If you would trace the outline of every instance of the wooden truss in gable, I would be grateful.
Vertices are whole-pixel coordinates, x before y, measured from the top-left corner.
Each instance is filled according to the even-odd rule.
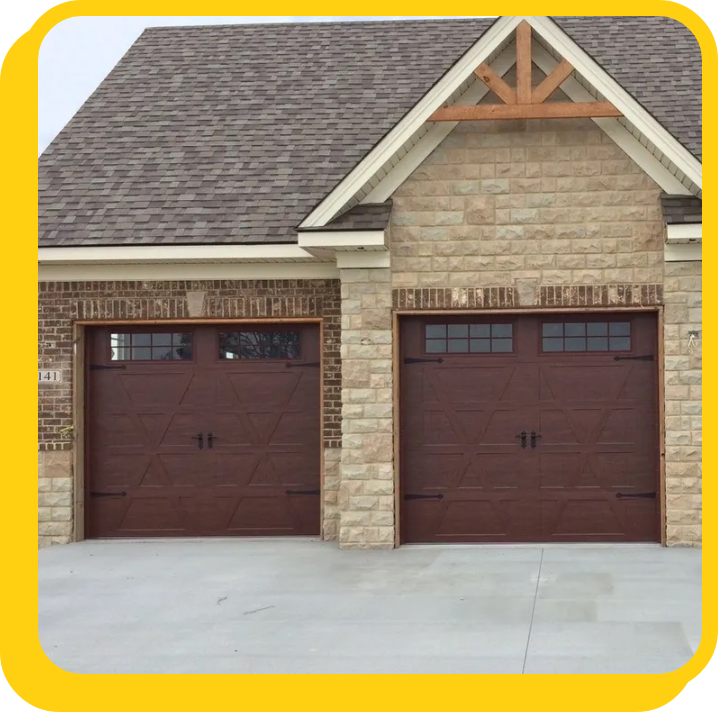
[[[575,69],[567,60],[563,59],[535,89],[532,80],[532,28],[526,21],[521,21],[516,30],[516,89],[512,88],[487,63],[483,63],[473,72],[492,92],[502,100],[504,104],[472,105],[456,105],[440,108],[429,117],[430,122],[447,122],[491,120],[569,118],[619,118],[623,114],[609,102],[545,102],[563,83]]]

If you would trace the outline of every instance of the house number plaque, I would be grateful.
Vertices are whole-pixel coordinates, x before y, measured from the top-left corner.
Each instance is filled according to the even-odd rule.
[[[38,384],[54,383],[62,382],[62,372],[59,370],[38,370]]]

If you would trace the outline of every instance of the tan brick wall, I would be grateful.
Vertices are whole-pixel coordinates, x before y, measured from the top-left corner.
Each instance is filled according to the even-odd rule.
[[[392,383],[392,350],[391,275],[389,269],[342,269],[341,273],[342,371],[342,438],[339,499],[340,515],[339,541],[342,548],[394,548],[393,396]]]
[[[698,545],[701,540],[701,442],[700,347],[688,353],[688,331],[701,329],[700,263],[664,263],[664,224],[659,197],[662,190],[590,120],[461,123],[396,192],[390,228],[394,307],[400,309],[454,309],[649,306],[666,304],[666,407],[667,539],[671,545]]]
[[[669,544],[700,546],[702,541],[702,329],[702,264],[698,262],[666,263],[665,296],[665,350],[666,468],[667,540]]]
[[[322,317],[324,338],[323,348],[324,450],[326,475],[323,508],[325,538],[336,538],[338,527],[338,451],[341,441],[340,293],[338,280],[281,280],[219,281],[204,280],[161,282],[39,282],[38,369],[62,370],[62,383],[39,386],[38,438],[39,448],[39,537],[41,546],[71,541],[73,527],[73,509],[72,440],[61,437],[61,430],[74,424],[72,396],[73,362],[73,325],[75,321],[96,321],[126,319],[151,320],[197,318],[220,319],[303,317]]]

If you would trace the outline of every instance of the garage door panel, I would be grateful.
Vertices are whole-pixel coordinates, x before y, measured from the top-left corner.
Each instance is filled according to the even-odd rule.
[[[135,352],[145,359],[155,348],[134,349],[135,335],[123,334],[123,347],[108,349],[109,330],[94,330],[89,344],[94,367],[88,373],[88,533],[92,536],[192,536],[318,534],[320,523],[320,370],[314,367],[295,369],[296,349],[288,351],[286,359],[275,351],[262,351],[262,328],[252,326],[253,358],[217,358],[217,328],[209,326],[192,329],[193,349],[180,360],[134,361]],[[303,354],[319,361],[318,327],[294,326],[291,331],[301,333]],[[140,336],[164,344],[166,334]],[[290,490],[302,491],[295,503]],[[110,353],[115,358],[127,357],[125,362],[110,361]],[[287,342],[297,343],[293,335]]]
[[[401,515],[403,541],[646,541],[658,538],[657,485],[658,472],[657,371],[651,360],[631,361],[631,354],[655,348],[655,315],[619,315],[615,330],[610,315],[595,318],[549,317],[567,322],[546,327],[544,317],[532,315],[515,319],[512,354],[442,354],[442,360],[417,363],[422,354],[426,324],[439,320],[409,319],[402,322],[401,427],[401,484],[404,494],[442,495],[442,499],[405,502]],[[622,349],[619,360],[610,348]],[[472,332],[487,331],[478,325]]]

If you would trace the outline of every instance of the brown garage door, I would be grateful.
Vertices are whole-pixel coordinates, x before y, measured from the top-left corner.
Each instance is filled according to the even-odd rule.
[[[595,316],[409,318],[402,322],[401,417],[402,539],[406,542],[649,541],[658,540],[658,444],[656,318],[649,314],[613,314]]]
[[[220,327],[122,328],[92,330],[88,348],[87,451],[87,521],[89,537],[318,535],[320,522],[320,488],[319,335],[317,326],[291,325],[266,327],[229,325]]]

